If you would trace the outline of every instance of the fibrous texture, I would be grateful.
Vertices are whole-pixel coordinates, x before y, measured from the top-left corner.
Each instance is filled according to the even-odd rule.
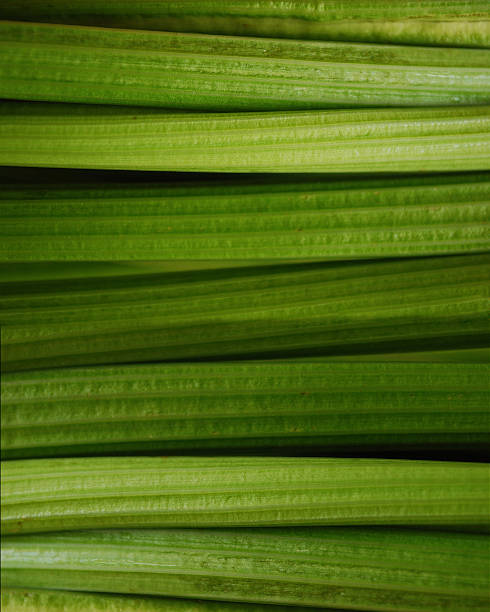
[[[5,372],[62,366],[138,362],[212,359],[331,356],[469,349],[487,346],[489,332],[488,307],[489,256],[483,255],[335,264],[317,263],[235,268],[154,274],[139,274],[116,277],[86,277],[70,280],[7,282],[1,285],[2,365]]]
[[[378,611],[405,610],[412,612],[460,612],[464,610],[486,612],[489,604],[487,563],[489,539],[486,535],[430,532],[394,529],[324,528],[295,528],[266,530],[154,530],[81,532],[10,537],[4,539],[2,576],[5,586],[36,587],[151,594],[281,604]]]
[[[320,2],[316,0],[243,0],[223,3],[215,0],[187,0],[183,2],[132,0],[73,0],[69,2],[62,0],[52,0],[48,3],[37,0],[4,0],[0,12],[1,18],[132,28],[136,28],[217,34],[314,39],[358,41],[453,46],[490,47],[490,17],[487,2],[480,0],[398,0],[394,1],[386,0],[328,0]]]
[[[0,196],[0,261],[11,262],[95,261],[216,260],[223,262],[249,258],[261,261],[313,258],[346,259],[447,254],[483,251],[490,246],[490,233],[486,222],[490,213],[490,173],[481,173],[393,179],[385,178],[305,181],[263,180],[247,184],[241,179],[219,182],[202,180],[191,183],[102,185],[95,183],[85,185],[6,185]]]
[[[19,166],[129,170],[227,172],[266,172],[277,173],[300,172],[441,172],[490,169],[490,106],[472,106],[426,108],[234,113],[200,113],[172,112],[162,109],[26,102],[2,102],[0,106],[0,164]]]
[[[367,459],[228,457],[92,457],[86,458],[23,460],[4,462],[2,466],[2,533],[22,533],[90,528],[141,527],[202,527],[312,525],[445,525],[488,526],[488,490],[490,482],[490,467],[481,463]]]
[[[373,452],[377,448],[405,449],[443,448],[455,451],[459,448],[484,449],[490,440],[489,404],[490,394],[490,370],[487,364],[437,363],[339,363],[324,361],[300,362],[275,361],[254,363],[180,364],[65,369],[4,375],[2,381],[2,452],[5,458],[149,451],[165,453],[212,452],[273,449],[277,452],[296,449],[298,453],[317,448],[323,453],[342,450]]]
[[[440,48],[324,42],[288,41],[284,40],[149,32],[0,21],[0,95],[6,98],[47,101],[158,106],[178,109],[240,111],[325,109],[331,107],[436,106],[490,103],[490,50]]]

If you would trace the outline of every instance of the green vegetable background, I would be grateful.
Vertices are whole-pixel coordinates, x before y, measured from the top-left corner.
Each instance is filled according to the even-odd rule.
[[[356,610],[366,612],[488,612],[490,603],[490,9],[482,0],[50,0],[4,0],[0,7],[0,230],[2,611],[9,612],[289,612]]]

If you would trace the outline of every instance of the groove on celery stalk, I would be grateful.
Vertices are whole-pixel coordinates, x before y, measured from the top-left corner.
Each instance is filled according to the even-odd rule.
[[[153,2],[110,0],[74,1],[52,0],[48,3],[35,0],[4,0],[0,9],[0,16],[4,18],[118,27],[168,30],[226,34],[312,39],[373,41],[377,42],[486,47],[490,46],[490,17],[487,2],[480,0],[462,0],[447,2],[439,0],[426,0],[394,2],[387,0],[352,0],[348,2],[304,0],[281,1],[273,0],[218,2],[214,0],[175,2]]]
[[[46,101],[134,105],[210,111],[242,111],[323,109],[333,107],[443,106],[490,103],[490,50],[316,42],[124,30],[0,21],[0,94],[3,98]]]
[[[2,530],[4,534],[123,527],[202,527],[312,525],[363,525],[482,526],[490,524],[488,513],[490,466],[481,463],[410,460],[241,457],[101,457],[4,461],[2,465]]]
[[[400,450],[414,446],[484,448],[490,441],[489,405],[490,393],[490,366],[484,364],[378,363],[280,362],[255,363],[181,364],[64,369],[3,375],[2,384],[2,453],[5,458],[112,453],[137,451],[184,452],[217,449],[305,448],[320,447],[325,454],[339,448],[371,449],[384,445]]]
[[[242,113],[176,113],[158,109],[46,103],[2,102],[0,106],[0,164],[15,166],[109,169],[226,172],[434,172],[490,169],[490,106],[325,111]]]
[[[180,259],[319,258],[328,259],[366,258],[482,251],[490,247],[490,236],[485,222],[490,214],[490,172],[477,175],[460,174],[448,180],[445,176],[397,181],[388,179],[284,183],[279,181],[249,186],[239,184],[217,185],[202,181],[184,187],[180,184],[155,186],[119,185],[104,187],[87,185],[85,189],[63,185],[43,190],[39,187],[8,186],[0,201],[0,261],[114,261]]]
[[[271,612],[270,606],[250,603],[218,602],[201,600],[175,599],[137,595],[126,596],[114,595],[103,593],[90,593],[42,589],[20,588],[3,588],[1,592],[1,603],[3,612],[154,612]],[[275,606],[273,612],[311,612],[312,608],[281,606]]]
[[[459,612],[463,610],[486,612],[489,604],[488,553],[489,537],[484,535],[373,528],[308,528],[280,529],[249,530],[120,530],[5,537],[2,553],[2,576],[5,587],[16,586],[151,594],[268,603],[382,611],[403,610],[414,612]]]
[[[117,171],[40,168],[29,168],[0,166],[0,177],[3,187],[0,193],[0,202],[6,200],[41,200],[59,196],[69,199],[85,200],[89,195],[104,198],[109,196],[120,197],[126,194],[137,193],[142,197],[159,198],[173,196],[183,197],[200,196],[213,196],[215,203],[219,196],[232,195],[270,194],[287,192],[292,195],[299,191],[331,191],[355,189],[424,187],[445,188],[450,185],[481,183],[489,182],[490,172],[461,172],[437,174],[405,174],[396,176],[373,174],[359,174],[291,173],[283,175],[257,173],[251,174],[193,173],[189,172],[157,174],[136,171],[121,173]]]
[[[208,270],[102,278],[4,283],[0,286],[0,319],[2,323],[2,368],[9,371],[109,363],[244,358],[279,358],[473,349],[488,346],[490,327],[488,317],[488,279],[490,272],[490,256],[485,254],[356,263],[316,263]]]

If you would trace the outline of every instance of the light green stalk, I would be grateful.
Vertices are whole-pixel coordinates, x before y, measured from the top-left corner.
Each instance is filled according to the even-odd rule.
[[[19,460],[2,462],[2,533],[13,534],[49,531],[126,527],[197,527],[319,525],[408,525],[489,526],[490,520],[488,515],[490,466],[480,463],[449,462],[410,460],[250,457],[123,457]]]
[[[0,164],[18,166],[108,169],[225,172],[424,172],[478,170],[490,170],[490,106],[440,108],[244,113],[174,113],[159,109],[116,107],[88,105],[4,102],[0,106]]]

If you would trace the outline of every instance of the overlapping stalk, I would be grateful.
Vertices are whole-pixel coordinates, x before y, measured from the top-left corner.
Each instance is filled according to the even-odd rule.
[[[4,0],[0,7],[0,211],[0,314],[2,354],[2,608],[7,612],[252,612],[337,609],[376,612],[486,612],[490,609],[488,562],[490,523],[489,315],[490,241],[486,224],[490,206],[490,10],[483,0],[231,0],[103,0]]]
[[[1,309],[3,370],[10,371],[77,365],[155,361],[244,358],[280,358],[424,351],[486,347],[488,338],[488,292],[489,256],[485,255],[339,264],[299,264],[189,272],[36,282],[5,283],[2,287]]]

